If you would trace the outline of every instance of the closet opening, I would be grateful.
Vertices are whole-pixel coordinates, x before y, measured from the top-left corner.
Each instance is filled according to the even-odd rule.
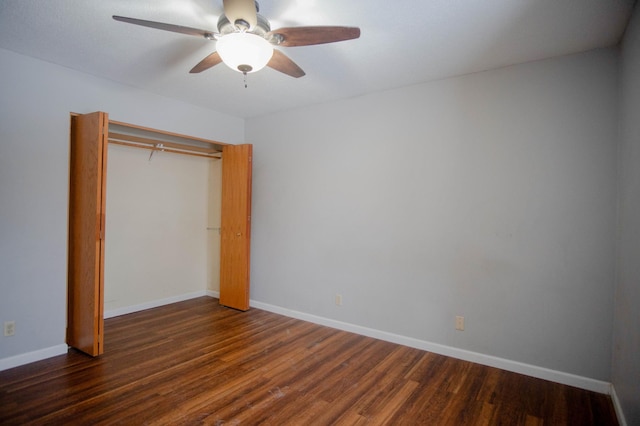
[[[69,247],[67,344],[95,357],[104,351],[103,330],[105,306],[111,314],[132,305],[143,306],[145,301],[167,300],[179,293],[186,294],[219,290],[221,304],[240,310],[249,310],[249,266],[252,146],[227,144],[109,120],[108,113],[72,114],[70,146]],[[105,293],[105,278],[109,286]],[[110,232],[110,225],[118,231]]]

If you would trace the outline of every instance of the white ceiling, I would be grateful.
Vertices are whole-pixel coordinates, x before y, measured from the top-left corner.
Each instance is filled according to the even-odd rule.
[[[248,117],[318,103],[519,63],[614,45],[620,41],[635,0],[261,0],[260,13],[270,20],[272,29],[287,26],[327,25],[359,26],[362,34],[360,39],[326,45],[280,48],[304,70],[307,76],[296,79],[267,68],[248,76],[248,89],[244,88],[242,75],[221,64],[200,74],[188,74],[191,68],[216,48],[214,41],[117,22],[110,16],[119,15],[216,31],[217,18],[222,12],[222,0],[0,0],[0,47],[19,53],[239,117]]]

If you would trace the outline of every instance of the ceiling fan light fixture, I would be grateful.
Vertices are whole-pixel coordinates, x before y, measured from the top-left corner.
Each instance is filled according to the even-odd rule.
[[[265,67],[269,62],[273,54],[273,46],[264,38],[255,34],[244,32],[226,34],[218,39],[216,48],[223,62],[233,70],[243,73],[248,73],[255,72]]]

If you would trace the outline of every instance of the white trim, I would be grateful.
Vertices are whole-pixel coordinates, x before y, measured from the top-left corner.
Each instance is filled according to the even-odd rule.
[[[604,394],[611,395],[615,410],[621,425],[626,426],[625,418],[614,388],[610,383],[572,374],[474,352],[369,328],[305,313],[257,301],[251,299],[250,306],[286,316],[374,338],[468,361],[580,388]],[[163,299],[105,312],[105,318],[109,318],[165,305],[204,296],[219,298],[219,292],[208,290],[204,290]],[[6,358],[0,360],[0,371],[67,353],[68,348],[66,344],[55,346]]]
[[[555,370],[470,351],[404,336],[309,314],[257,301],[251,300],[250,305],[257,308],[290,317],[378,339],[419,349],[459,359],[526,375],[604,394],[611,394],[611,384],[606,382]]]
[[[208,295],[206,290],[200,291],[173,296],[168,298],[160,299],[155,300],[135,305],[115,309],[104,312],[104,319],[128,314],[153,308],[162,306],[187,300]]]
[[[68,346],[64,344],[54,346],[22,354],[2,359],[0,359],[0,371],[6,370],[12,368],[38,361],[55,356],[66,354],[68,350]]]
[[[611,384],[610,394],[612,401],[617,417],[618,422],[620,426],[627,426],[627,424],[622,407],[619,400],[613,384]]]

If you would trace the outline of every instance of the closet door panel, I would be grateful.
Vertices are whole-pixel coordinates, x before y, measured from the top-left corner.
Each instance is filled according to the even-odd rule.
[[[71,346],[93,356],[103,353],[103,336],[104,248],[107,144],[108,134],[108,114],[101,112],[72,117],[70,149],[69,237],[67,343]]]
[[[252,178],[252,144],[236,145],[228,145],[223,147],[222,174],[221,248],[220,271],[220,304],[233,308],[245,311],[249,309],[250,279],[251,194]]]

